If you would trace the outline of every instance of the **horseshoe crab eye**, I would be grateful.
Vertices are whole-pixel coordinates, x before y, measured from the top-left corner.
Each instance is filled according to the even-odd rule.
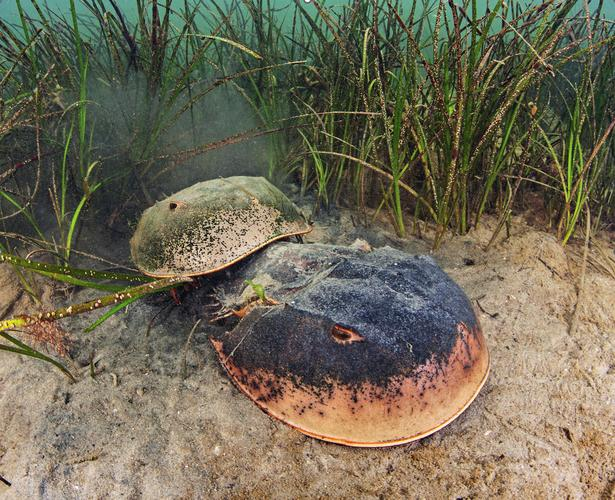
[[[169,208],[172,212],[173,211],[179,207],[177,206],[179,206],[177,202],[173,202],[173,201],[169,203]]]
[[[334,341],[338,343],[343,345],[347,345],[356,342],[363,342],[365,338],[353,329],[337,324],[335,324],[330,331]]]

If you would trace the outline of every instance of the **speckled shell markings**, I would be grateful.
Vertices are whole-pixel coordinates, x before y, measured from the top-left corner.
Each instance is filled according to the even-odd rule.
[[[134,262],[143,273],[157,277],[166,277],[180,275],[201,275],[216,271],[228,266],[275,240],[289,236],[307,233],[311,229],[298,209],[282,192],[262,177],[237,176],[200,182],[157,203],[145,211],[131,240],[131,253]]]
[[[340,247],[283,243],[268,249],[248,264],[228,286],[238,286],[238,280],[266,273],[276,284],[266,291],[283,305],[252,310],[233,331],[212,340],[221,362],[238,387],[268,414],[313,437],[351,446],[385,446],[410,442],[436,431],[459,416],[477,395],[489,372],[489,356],[481,330],[470,303],[463,292],[429,257],[412,256],[386,247],[367,254]]]

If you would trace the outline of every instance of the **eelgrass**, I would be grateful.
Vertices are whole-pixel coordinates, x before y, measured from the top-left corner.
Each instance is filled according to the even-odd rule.
[[[537,158],[525,153],[540,136],[537,121],[549,118],[552,109],[565,109],[565,98],[544,92],[553,80],[561,84],[561,68],[571,62],[582,63],[591,54],[601,52],[601,61],[612,62],[614,25],[600,20],[600,9],[592,14],[577,0],[533,4],[526,8],[522,2],[495,1],[487,12],[479,12],[476,0],[459,3],[443,0],[414,2],[408,7],[399,2],[360,1],[340,9],[328,8],[315,1],[310,6],[298,1],[283,14],[292,20],[292,29],[282,45],[278,40],[279,27],[271,27],[272,17],[264,2],[244,1],[251,16],[221,17],[225,29],[278,58],[306,59],[306,69],[279,73],[276,81],[279,88],[289,89],[297,114],[311,116],[312,128],[303,128],[296,142],[305,150],[295,161],[304,188],[312,186],[323,204],[338,202],[361,206],[371,198],[371,206],[388,206],[398,232],[403,235],[408,213],[437,227],[436,246],[446,231],[464,233],[486,213],[512,209],[516,203],[510,197],[517,179],[522,179],[514,194],[527,188],[525,180],[538,165]],[[591,94],[612,96],[612,76],[592,79]],[[613,113],[613,100],[606,97],[589,115]],[[597,178],[604,179],[612,169],[600,166]],[[596,163],[608,166],[610,159],[601,156]],[[609,149],[612,139],[606,137],[603,152]],[[596,207],[604,205],[606,196],[595,202]],[[253,94],[252,84],[245,91]]]
[[[62,343],[62,339],[58,339],[56,321],[76,315],[110,308],[86,328],[84,332],[91,332],[112,316],[134,302],[151,294],[172,289],[192,279],[181,276],[156,280],[144,276],[103,271],[87,270],[32,261],[4,252],[0,252],[0,262],[5,262],[24,270],[30,270],[47,277],[77,286],[113,292],[89,301],[35,314],[24,314],[0,321],[0,337],[10,344],[0,344],[1,350],[39,359],[51,363],[72,379],[72,373],[61,363],[7,332],[20,332],[30,333],[34,340],[39,342],[44,340],[48,343],[56,343],[56,350],[62,352],[66,350]],[[106,280],[147,282],[136,286],[114,285],[93,282],[91,279]],[[90,278],[85,282],[84,277]]]
[[[41,167],[41,157],[45,155],[45,190],[41,192],[29,186],[15,186],[14,167],[0,174],[0,194],[4,200],[1,206],[14,209],[7,216],[19,215],[40,240],[50,239],[49,249],[63,248],[63,258],[68,259],[77,239],[81,220],[97,191],[112,190],[118,193],[118,206],[135,195],[146,204],[152,204],[151,184],[163,170],[190,157],[192,151],[203,152],[223,145],[233,140],[202,144],[194,142],[189,150],[166,151],[165,156],[160,154],[161,147],[166,146],[165,138],[213,90],[243,75],[270,71],[268,67],[254,67],[237,75],[219,75],[221,65],[213,62],[214,56],[221,59],[240,53],[253,60],[262,59],[257,52],[237,41],[219,35],[218,28],[204,34],[197,29],[195,21],[202,7],[200,2],[177,11],[170,1],[160,3],[137,2],[136,20],[131,24],[117,2],[80,1],[91,12],[88,18],[77,16],[76,0],[69,1],[67,16],[49,10],[36,0],[32,0],[30,7],[36,15],[29,17],[18,0],[19,23],[10,25],[0,19],[0,67],[8,72],[0,81],[1,97],[14,108],[3,111],[0,139],[5,135],[9,141],[34,125],[37,139],[26,141],[28,148],[36,148],[37,174]],[[132,100],[128,108],[119,106],[109,122],[91,90],[94,86],[105,88],[112,94],[127,96]],[[57,226],[55,235],[43,235],[30,204],[44,202],[50,193]],[[105,136],[104,145],[96,137]]]
[[[365,0],[339,10],[298,1],[279,12],[267,0],[246,0],[223,3],[184,2],[180,8],[169,1],[150,5],[138,1],[134,25],[114,0],[108,3],[81,0],[92,14],[87,22],[79,18],[71,0],[68,20],[46,10],[33,1],[38,18],[28,18],[19,4],[20,22],[16,28],[3,24],[4,68],[25,78],[19,87],[45,95],[37,85],[40,68],[51,68],[50,82],[74,94],[76,101],[63,107],[64,143],[54,204],[66,257],[70,252],[81,212],[104,178],[92,182],[92,172],[106,168],[93,159],[91,137],[111,131],[89,119],[88,81],[96,78],[112,89],[133,85],[137,114],[125,115],[127,135],[117,142],[121,147],[110,162],[115,175],[123,175],[140,185],[149,204],[148,182],[168,167],[157,152],[165,133],[187,114],[193,117],[194,106],[221,81],[241,90],[266,129],[276,129],[289,115],[301,116],[301,132],[272,133],[269,173],[275,177],[298,171],[304,190],[314,186],[321,202],[389,207],[397,231],[403,236],[409,214],[438,228],[436,244],[447,230],[464,233],[484,215],[504,206],[511,177],[524,177],[530,170],[517,168],[532,117],[528,111],[534,105],[546,119],[546,109],[565,109],[567,96],[544,92],[546,78],[561,82],[560,67],[592,56],[593,65],[600,59],[612,68],[613,26],[575,0],[524,7],[522,3],[497,1],[482,13],[474,0],[460,4],[443,0],[413,2],[409,8],[400,2]],[[611,113],[608,70],[586,82],[570,82],[595,96],[607,95],[589,111],[590,117]],[[595,205],[609,200],[608,167],[593,181],[602,197]],[[606,137],[603,151],[612,151],[611,139]],[[596,164],[608,164],[609,158],[599,157]],[[69,195],[69,177],[77,181]],[[68,209],[68,198],[77,204]]]

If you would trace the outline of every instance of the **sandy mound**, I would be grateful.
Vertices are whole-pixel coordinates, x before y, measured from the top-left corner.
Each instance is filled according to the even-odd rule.
[[[220,368],[206,338],[213,328],[202,321],[188,345],[185,340],[200,312],[189,297],[182,306],[165,309],[147,337],[146,324],[169,301],[164,296],[131,306],[126,314],[117,315],[93,334],[78,333],[92,318],[73,318],[64,324],[78,337],[74,349],[78,383],[72,384],[56,370],[37,361],[0,353],[0,474],[13,484],[5,490],[5,498],[161,497],[334,496],[375,498],[380,496],[461,497],[612,497],[615,483],[614,397],[615,279],[590,259],[575,329],[570,330],[579,282],[579,251],[572,245],[564,250],[551,235],[534,230],[518,221],[509,240],[501,239],[486,252],[482,250],[493,230],[487,226],[446,242],[435,258],[466,292],[477,308],[492,356],[492,372],[479,397],[461,417],[441,431],[417,443],[386,449],[351,449],[314,440],[270,419],[237,391]],[[355,227],[347,213],[338,220],[326,219],[307,240],[350,244],[358,236],[375,246],[391,245],[412,252],[427,252],[427,243],[417,239],[399,240],[388,231]],[[12,314],[27,301],[14,295],[14,282],[5,266],[0,271],[0,310]],[[82,300],[94,293],[79,291],[71,300]],[[90,377],[88,361],[95,359],[95,378]]]

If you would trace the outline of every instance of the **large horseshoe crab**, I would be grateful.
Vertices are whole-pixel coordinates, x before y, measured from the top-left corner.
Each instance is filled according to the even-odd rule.
[[[431,434],[457,418],[475,398],[486,380],[489,369],[489,356],[478,321],[465,294],[437,265],[430,257],[409,255],[386,247],[369,253],[342,247],[282,243],[268,249],[239,272],[237,280],[251,275],[270,284],[268,290],[280,304],[252,309],[233,330],[212,341],[221,362],[236,385],[265,412],[306,434],[324,440],[352,446],[374,447],[406,443]],[[229,293],[242,287],[231,280],[227,287]]]

